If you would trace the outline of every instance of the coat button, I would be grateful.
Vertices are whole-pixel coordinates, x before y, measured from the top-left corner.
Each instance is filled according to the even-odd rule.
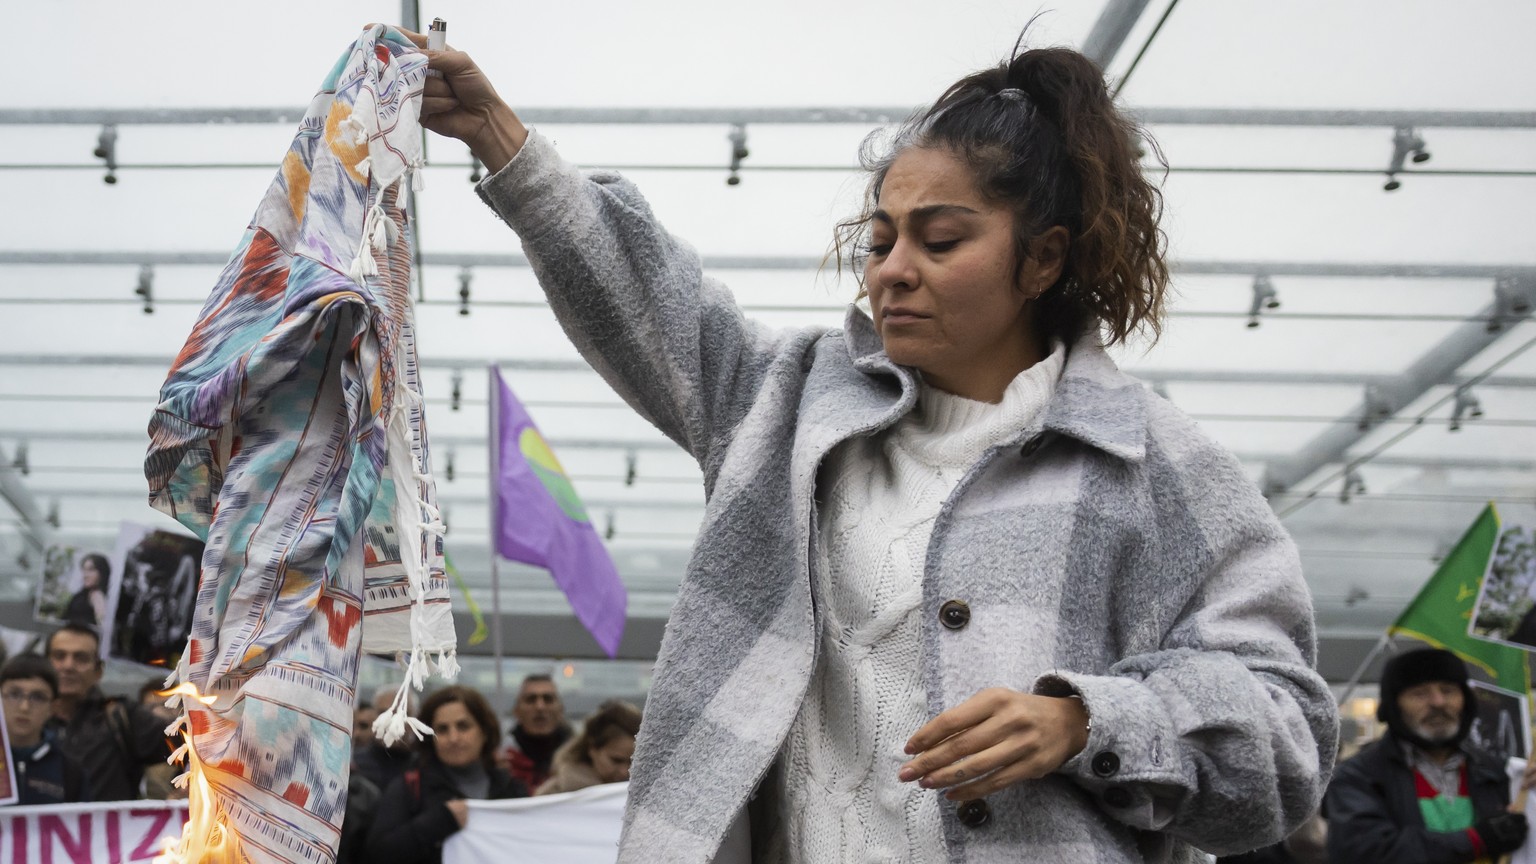
[[[960,630],[968,625],[971,615],[968,604],[960,600],[949,600],[942,605],[939,614],[939,618],[944,627],[953,630]]]
[[[1132,798],[1131,794],[1127,789],[1117,786],[1106,789],[1103,794],[1103,799],[1106,804],[1113,808],[1121,809],[1129,807],[1132,802]]]
[[[957,817],[962,824],[971,828],[978,828],[988,823],[990,819],[990,805],[984,800],[979,799],[966,802],[957,809]]]
[[[1091,769],[1096,776],[1103,778],[1111,777],[1119,771],[1120,761],[1117,755],[1110,751],[1101,751],[1092,758]]]

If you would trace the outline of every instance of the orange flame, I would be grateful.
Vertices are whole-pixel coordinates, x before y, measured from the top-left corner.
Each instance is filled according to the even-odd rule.
[[[188,795],[188,818],[179,837],[166,836],[162,841],[161,854],[153,860],[153,864],[238,864],[242,859],[238,837],[214,799],[211,785],[191,739],[188,717],[184,709],[181,720],[183,745],[169,760],[183,762],[187,771],[177,782],[185,782]],[[218,697],[201,695],[192,682],[184,682],[176,687],[157,694],[164,697],[181,696],[183,700],[194,699],[206,706],[213,704]]]

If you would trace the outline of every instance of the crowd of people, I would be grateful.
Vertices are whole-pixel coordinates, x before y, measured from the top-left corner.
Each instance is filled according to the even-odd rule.
[[[395,688],[383,688],[355,709],[347,810],[337,861],[430,864],[441,860],[441,844],[466,823],[468,799],[490,800],[569,792],[595,785],[627,781],[642,714],[637,706],[622,700],[607,700],[576,729],[566,720],[564,705],[552,675],[528,675],[519,687],[508,735],[485,696],[470,686],[450,685],[431,691],[419,705],[413,693],[410,712],[434,732],[418,743],[411,735],[389,747],[374,735],[373,720],[395,699]],[[159,679],[144,683],[134,700],[106,697],[100,686],[104,669],[97,630],[85,623],[66,623],[47,637],[42,654],[21,654],[0,665],[0,696],[16,774],[19,806],[186,797],[171,780],[181,769],[165,761],[178,743],[167,738],[166,729],[176,715],[165,707]]]

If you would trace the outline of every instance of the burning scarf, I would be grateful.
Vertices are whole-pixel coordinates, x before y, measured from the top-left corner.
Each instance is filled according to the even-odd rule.
[[[419,115],[427,58],[397,31],[376,24],[361,35],[335,65],[307,111],[277,174],[167,377],[151,425],[146,469],[152,503],[207,541],[191,637],[169,684],[178,682],[189,770],[180,780],[193,783],[190,825],[174,855],[186,861],[333,862],[346,798],[359,652],[398,653],[416,689],[429,670],[456,675],[455,644],[418,371],[409,283],[411,255],[405,212],[408,177],[418,181],[422,163]],[[375,728],[388,742],[422,725],[407,716],[405,687]]]

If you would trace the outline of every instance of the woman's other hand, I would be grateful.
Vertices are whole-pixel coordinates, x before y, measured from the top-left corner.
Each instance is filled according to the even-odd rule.
[[[919,782],[925,788],[949,788],[945,796],[953,800],[978,799],[1022,780],[1039,778],[1053,772],[1087,745],[1088,714],[1078,699],[1038,696],[1001,688],[989,688],[941,714],[921,728],[906,744],[906,751],[917,756],[900,769],[899,780]]]
[[[456,799],[445,802],[447,808],[454,817],[460,829],[462,829],[466,826],[468,817],[468,809],[466,801],[462,799]]]
[[[463,141],[490,173],[496,173],[514,157],[527,138],[527,129],[497,93],[493,85],[468,54],[449,48],[443,51],[427,51],[430,69],[442,75],[428,77],[424,86],[421,117],[422,126],[434,132]],[[401,28],[400,32],[425,51],[428,45],[426,36]]]

